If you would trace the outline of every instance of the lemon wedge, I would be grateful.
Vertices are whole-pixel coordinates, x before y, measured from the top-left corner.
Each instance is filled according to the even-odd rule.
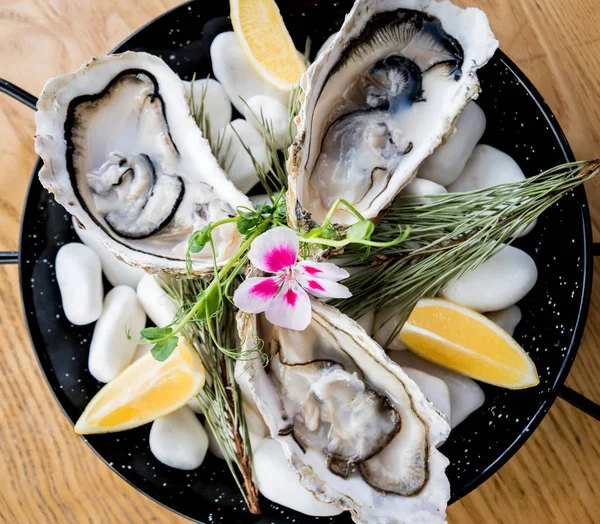
[[[484,316],[470,309],[442,299],[420,299],[400,332],[400,339],[414,352],[430,361],[482,382],[510,389],[521,389],[535,386],[540,382],[534,363],[520,345],[507,333]]]
[[[186,404],[191,398],[198,394],[204,385],[205,375],[202,363],[196,351],[184,338],[180,337],[178,345],[171,355],[163,362],[156,361],[150,353],[133,363],[113,380],[105,385],[92,399],[75,425],[75,432],[80,434],[107,433],[121,431],[140,426],[172,412]]]
[[[241,47],[252,65],[264,80],[282,91],[289,91],[298,84],[300,77],[307,69],[301,56],[296,49],[274,0],[230,0],[231,16],[231,21]]]

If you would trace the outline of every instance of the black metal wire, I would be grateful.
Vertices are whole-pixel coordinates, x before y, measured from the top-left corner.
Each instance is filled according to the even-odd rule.
[[[37,98],[29,93],[8,81],[0,78],[0,92],[6,93],[13,98],[19,101],[32,109],[36,110]]]
[[[13,84],[12,83],[0,78],[0,92],[3,92],[22,103],[31,109],[36,110],[37,98],[24,90]],[[19,253],[10,251],[8,252],[0,252],[0,265],[9,264],[17,264],[19,261]]]
[[[599,405],[577,392],[566,386],[563,386],[559,393],[559,397],[568,402],[586,414],[600,421],[600,405]]]
[[[0,252],[0,265],[5,264],[14,264],[18,263],[19,259],[19,253],[17,252]]]

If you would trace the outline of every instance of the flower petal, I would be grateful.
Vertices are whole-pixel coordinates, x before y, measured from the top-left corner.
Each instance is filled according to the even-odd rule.
[[[286,227],[277,227],[266,232],[256,238],[252,244],[248,255],[250,260],[255,267],[263,271],[274,273],[295,265],[297,258],[299,247],[298,237],[294,231]]]
[[[249,313],[260,313],[266,311],[275,296],[279,290],[281,284],[276,278],[270,277],[252,277],[246,279],[236,290],[233,297],[234,304],[242,311]]]
[[[298,283],[308,292],[314,296],[320,298],[348,298],[352,296],[352,294],[346,286],[325,278],[320,278],[303,275],[297,275]]]
[[[349,277],[349,273],[345,270],[332,263],[322,262],[315,262],[306,260],[297,264],[297,267],[308,277],[313,277],[324,278],[335,281],[343,280]]]
[[[299,286],[295,284],[285,283],[280,292],[270,303],[265,315],[267,320],[273,324],[282,327],[301,331],[307,328],[310,323],[312,317],[310,300],[306,292]]]

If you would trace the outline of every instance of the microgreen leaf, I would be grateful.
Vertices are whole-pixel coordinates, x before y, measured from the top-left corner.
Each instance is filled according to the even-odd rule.
[[[314,228],[307,233],[306,238],[317,238],[332,239],[336,237],[337,233],[333,228],[326,226],[327,227],[320,226]]]
[[[337,235],[337,231],[332,228],[328,227],[321,230],[321,238],[330,239],[334,239]]]
[[[188,248],[191,253],[198,253],[203,250],[207,243],[210,241],[212,224],[208,224],[203,228],[193,233],[190,239]]]
[[[361,220],[348,228],[346,234],[346,239],[351,241],[364,240],[369,240],[371,236],[375,229],[375,225],[368,220]]]
[[[257,217],[249,218],[240,217],[237,222],[237,226],[238,230],[242,235],[247,235],[258,223],[260,221],[255,218]]]
[[[268,215],[272,214],[274,210],[273,206],[266,204],[260,204],[256,206],[256,208],[257,212],[262,215]]]
[[[205,321],[207,317],[212,317],[218,312],[222,303],[218,287],[212,286],[198,294],[197,301],[200,304],[197,311],[197,315],[198,319]]]
[[[150,341],[163,339],[172,333],[172,327],[150,327],[142,330],[141,334],[146,340]]]
[[[248,219],[256,219],[257,215],[256,211],[246,208],[242,207],[238,207],[237,210],[238,214],[242,217]]]
[[[166,360],[172,353],[177,346],[178,342],[177,337],[171,337],[167,339],[154,345],[151,351],[151,353],[154,359],[161,362]]]

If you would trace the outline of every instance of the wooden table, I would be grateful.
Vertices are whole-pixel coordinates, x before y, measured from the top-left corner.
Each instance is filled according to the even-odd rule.
[[[0,417],[0,521],[9,523],[100,522],[186,522],[148,499],[110,471],[74,432],[52,397],[39,370],[23,323],[16,267],[0,266]],[[459,3],[479,6],[486,11],[502,47],[537,86],[557,116],[579,160],[600,155],[600,0],[466,0]],[[582,524],[600,521],[600,424],[559,399],[534,435],[507,465],[477,490],[448,510],[451,523],[559,523]],[[106,52],[139,27],[179,2],[173,0],[0,0],[0,75],[36,95],[47,78],[73,70],[91,57]],[[33,142],[34,125],[31,111],[7,98],[0,98],[0,250],[16,250],[23,197],[34,161]],[[596,286],[582,347],[567,383],[599,403],[600,399],[600,288]],[[600,178],[587,186],[596,240],[600,239]],[[595,265],[596,281],[600,278],[600,265]]]

